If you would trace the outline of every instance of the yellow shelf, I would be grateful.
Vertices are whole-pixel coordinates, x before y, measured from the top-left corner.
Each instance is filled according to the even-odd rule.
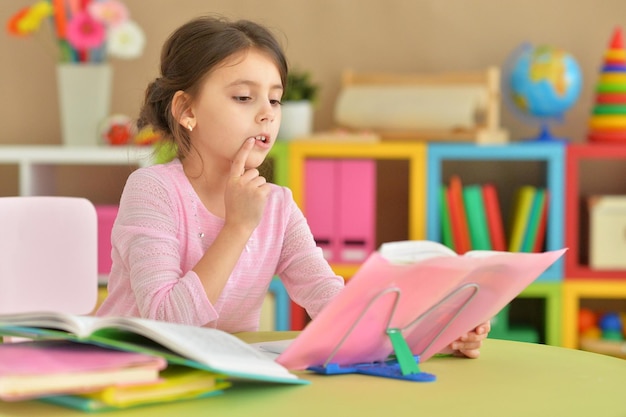
[[[409,160],[409,197],[408,204],[409,222],[408,238],[414,240],[425,238],[426,160],[427,145],[423,143],[389,142],[365,142],[319,141],[303,139],[291,142],[289,146],[289,155],[290,187],[295,201],[300,207],[304,207],[305,198],[304,194],[305,174],[304,164],[307,158],[324,158],[349,159],[364,158],[380,160]]]
[[[565,280],[562,285],[563,296],[562,301],[563,309],[562,320],[562,343],[564,347],[579,349],[578,324],[578,314],[580,306],[580,300],[585,298],[596,299],[626,299],[626,282],[614,280]]]

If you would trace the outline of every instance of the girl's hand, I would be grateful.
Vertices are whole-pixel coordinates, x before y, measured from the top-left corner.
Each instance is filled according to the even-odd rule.
[[[442,353],[451,353],[457,356],[462,356],[470,358],[478,358],[480,354],[480,348],[484,339],[486,339],[491,328],[489,320],[461,337],[455,341],[451,343],[449,347]]]
[[[257,227],[261,219],[270,190],[265,178],[259,174],[258,169],[245,169],[245,163],[251,150],[255,147],[254,139],[250,138],[245,142],[235,156],[231,167],[230,178],[227,184],[225,195],[225,222],[232,225],[236,225],[244,227],[250,231]]]

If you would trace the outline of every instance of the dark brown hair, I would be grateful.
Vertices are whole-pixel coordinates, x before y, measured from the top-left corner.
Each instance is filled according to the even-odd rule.
[[[191,148],[188,132],[179,123],[171,111],[172,99],[177,91],[184,91],[193,99],[196,95],[202,81],[208,73],[223,61],[234,54],[254,48],[266,53],[274,60],[278,68],[283,86],[286,85],[288,67],[282,47],[268,29],[256,23],[246,20],[241,20],[232,22],[223,17],[205,16],[191,20],[173,32],[163,46],[161,53],[160,76],[148,85],[137,124],[139,128],[149,125],[165,140],[173,141],[176,146],[178,157],[182,159],[188,154]]]

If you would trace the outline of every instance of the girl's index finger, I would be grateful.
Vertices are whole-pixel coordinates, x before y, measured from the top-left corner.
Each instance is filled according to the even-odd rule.
[[[232,163],[231,168],[231,174],[234,176],[241,176],[245,171],[245,163],[248,157],[248,156],[254,145],[254,138],[250,138],[245,141],[240,149],[235,156]]]

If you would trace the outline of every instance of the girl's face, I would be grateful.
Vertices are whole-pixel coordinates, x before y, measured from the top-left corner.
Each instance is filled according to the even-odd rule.
[[[246,140],[251,137],[256,139],[255,145],[246,162],[246,168],[256,168],[262,163],[276,140],[281,120],[280,100],[283,92],[283,87],[277,66],[268,55],[256,49],[251,49],[234,55],[226,60],[207,75],[191,108],[195,121],[195,126],[190,135],[192,144],[199,149],[203,159],[214,167],[229,170],[231,161]]]

